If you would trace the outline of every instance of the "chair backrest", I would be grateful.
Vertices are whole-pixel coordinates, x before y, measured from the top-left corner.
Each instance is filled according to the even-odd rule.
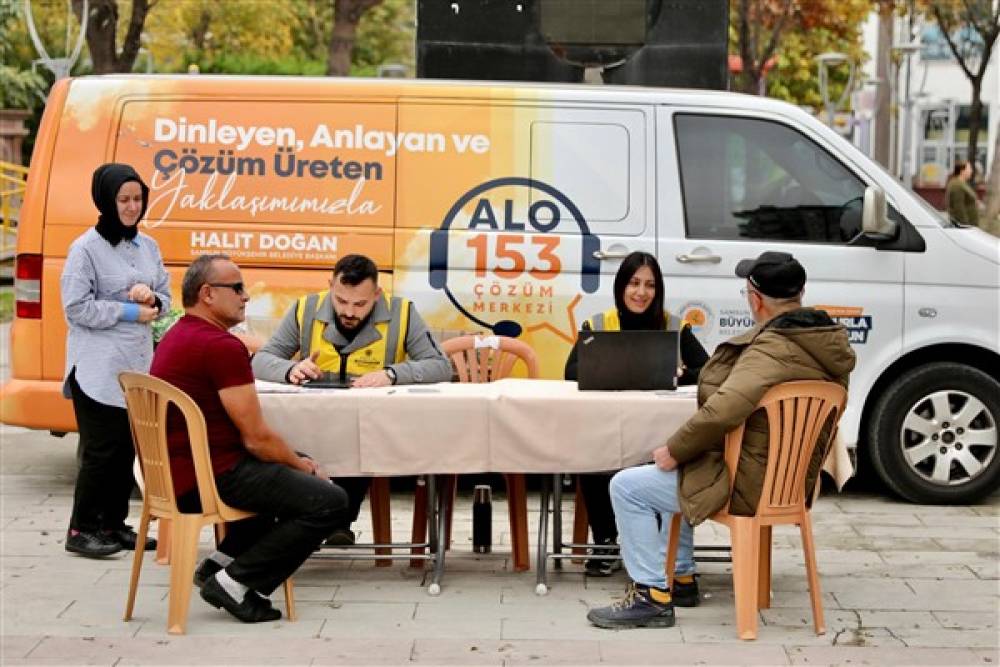
[[[165,381],[147,374],[126,371],[119,374],[119,382],[123,389],[136,452],[143,473],[145,498],[153,515],[178,513],[171,471],[167,440],[167,417],[169,405],[174,405],[183,415],[190,444],[201,505],[201,514],[226,514],[229,509],[218,497],[209,453],[206,424],[201,409],[186,393]]]
[[[764,410],[768,419],[769,437],[767,467],[756,515],[760,517],[788,515],[802,510],[805,506],[806,478],[816,448],[821,447],[821,456],[825,456],[836,435],[837,425],[847,400],[847,391],[840,385],[832,382],[812,381],[794,381],[780,384],[770,389],[761,399],[755,411]],[[730,490],[734,484],[746,422],[726,435],[725,455],[730,477]],[[821,443],[824,428],[828,429]]]
[[[485,383],[509,377],[516,362],[520,360],[526,365],[528,378],[537,378],[539,374],[537,358],[532,348],[524,342],[506,336],[492,336],[482,337],[471,335],[465,335],[443,341],[442,348],[454,363],[460,382]]]

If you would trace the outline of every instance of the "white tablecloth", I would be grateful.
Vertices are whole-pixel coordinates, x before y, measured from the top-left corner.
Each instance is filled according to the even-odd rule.
[[[485,384],[450,383],[370,389],[331,390],[311,389],[257,383],[265,419],[291,446],[312,456],[334,475],[410,475],[430,473],[544,473],[616,470],[650,461],[652,450],[661,444],[697,410],[694,386],[673,392],[580,392],[575,382],[507,379]],[[824,466],[840,485],[852,474],[845,450],[838,442]]]
[[[579,392],[574,382],[507,379],[487,384],[444,383],[432,385],[342,390],[303,389],[286,393],[269,393],[269,385],[259,384],[260,398],[266,421],[295,448],[311,455],[333,474],[406,475],[428,473],[520,472],[533,473],[614,470],[648,461],[652,450],[696,411],[694,389],[671,392]]]

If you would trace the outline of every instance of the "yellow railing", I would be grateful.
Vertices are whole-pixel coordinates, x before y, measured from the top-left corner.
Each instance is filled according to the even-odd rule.
[[[15,227],[19,218],[20,208],[23,194],[25,190],[28,168],[9,162],[0,161],[0,220],[2,224],[0,231],[0,254],[6,255],[13,252],[16,245],[16,232]]]

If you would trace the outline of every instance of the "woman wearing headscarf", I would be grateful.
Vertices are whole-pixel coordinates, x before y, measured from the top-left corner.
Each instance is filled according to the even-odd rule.
[[[664,309],[665,288],[661,270],[655,257],[645,252],[633,252],[623,260],[615,277],[613,288],[615,307],[594,316],[583,324],[584,330],[663,330],[678,331],[680,336],[680,361],[682,366],[678,384],[696,384],[699,371],[708,359],[708,354],[693,333],[689,323]],[[579,475],[579,481],[587,512],[594,544],[615,546],[618,535],[609,492],[609,483],[615,471]],[[604,558],[591,558],[586,561],[586,573],[591,576],[607,576],[621,567],[621,561]],[[566,364],[565,379],[577,380],[577,347],[573,346]],[[596,547],[591,555],[610,556],[616,553],[615,549]],[[682,538],[687,539],[691,533],[686,526]]]
[[[136,549],[136,532],[125,524],[133,481],[132,470],[134,451],[124,398],[117,377],[121,371],[148,372],[153,352],[151,322],[170,308],[169,280],[156,240],[138,231],[138,224],[147,210],[149,189],[132,166],[114,163],[101,165],[93,174],[91,195],[100,214],[96,225],[79,236],[71,245],[61,277],[61,299],[68,326],[64,395],[72,400],[79,432],[82,460],[76,484],[72,514],[65,549],[89,557],[107,556],[123,549]],[[146,540],[145,549],[155,549],[155,540]]]

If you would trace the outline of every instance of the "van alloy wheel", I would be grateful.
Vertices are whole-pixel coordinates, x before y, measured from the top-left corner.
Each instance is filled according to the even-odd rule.
[[[912,502],[934,504],[970,504],[1000,488],[1000,383],[991,373],[961,362],[931,362],[905,371],[885,386],[866,415],[864,450],[878,475],[893,492]]]
[[[997,426],[994,417],[984,403],[971,394],[957,390],[943,390],[926,395],[916,403],[904,419],[899,438],[903,453],[912,470],[918,475],[934,484],[943,485],[964,484],[976,478],[985,471],[996,454],[998,439]]]

